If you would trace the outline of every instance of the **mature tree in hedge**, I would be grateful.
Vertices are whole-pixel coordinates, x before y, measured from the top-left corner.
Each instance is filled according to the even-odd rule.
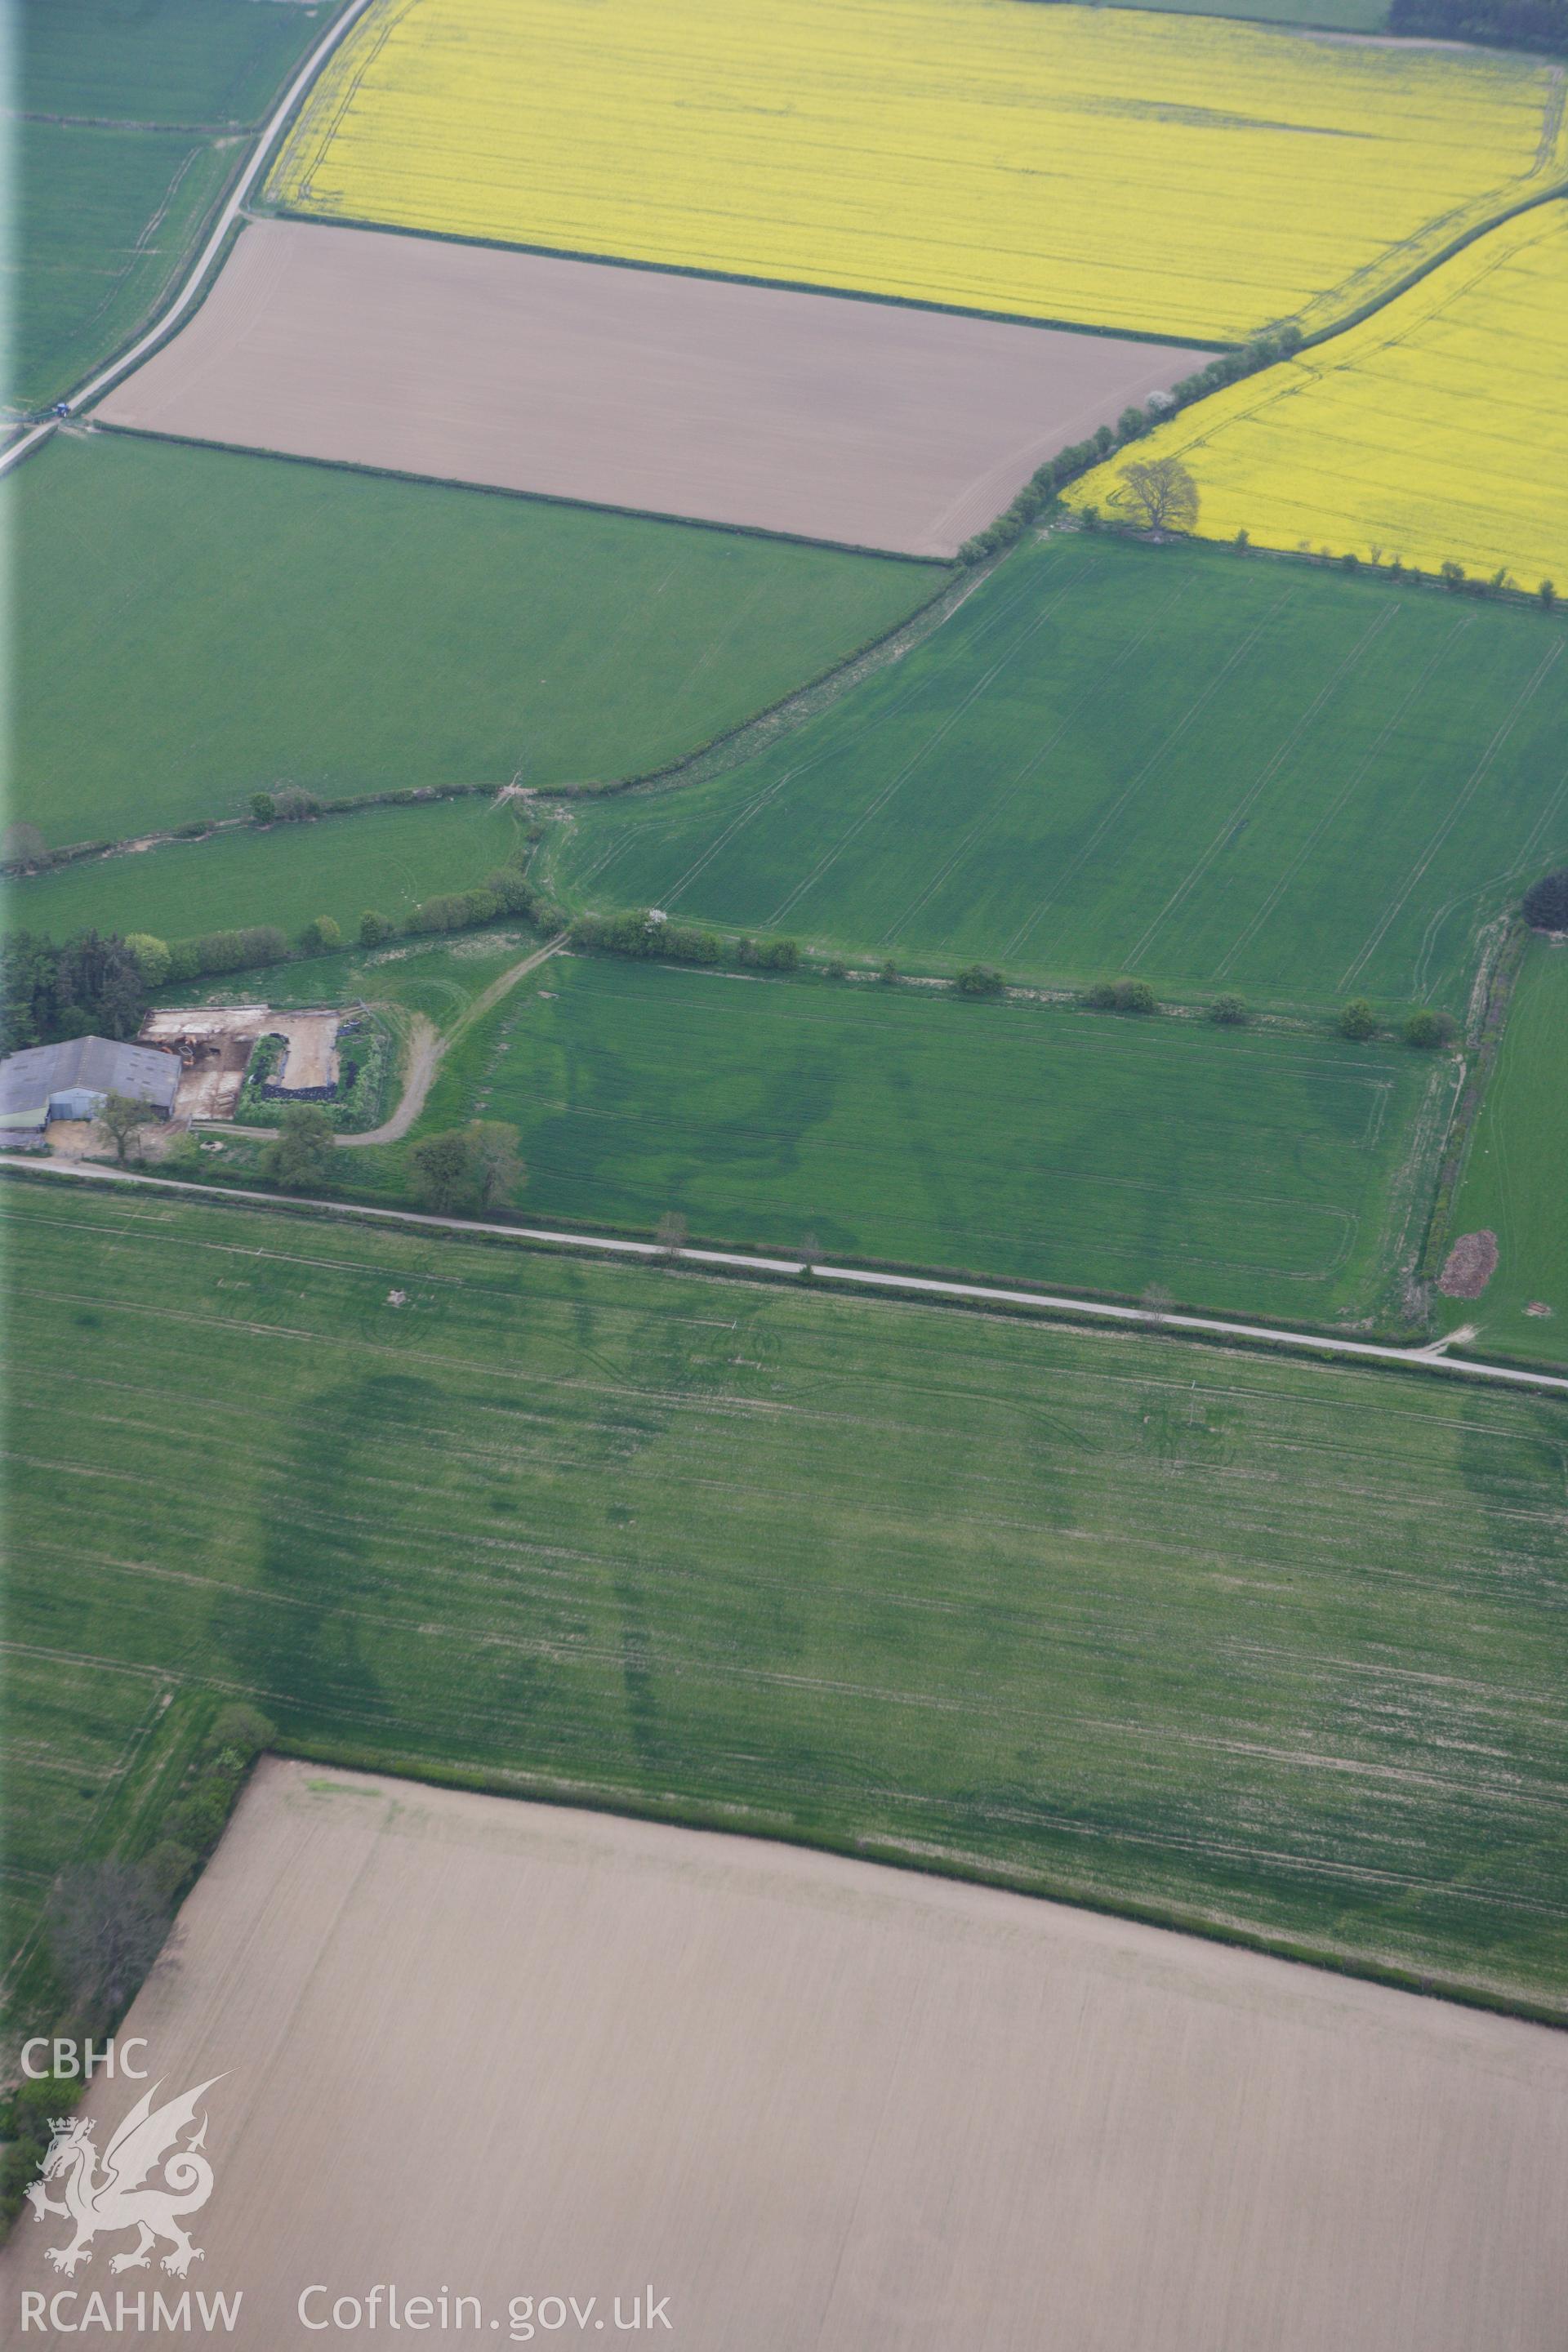
[[[299,936],[298,945],[302,955],[310,957],[319,953],[334,951],[342,946],[342,930],[336,920],[330,916],[324,915],[311,919],[302,929]]]
[[[993,998],[1002,994],[1005,985],[1003,975],[994,969],[976,963],[960,971],[956,980],[957,989],[969,997]]]
[[[1086,1002],[1093,1009],[1106,1011],[1112,1010],[1144,1014],[1159,1011],[1158,1000],[1151,984],[1143,981],[1124,978],[1116,981],[1103,980],[1094,983],[1087,992]]]
[[[1543,931],[1568,931],[1568,867],[1563,867],[1539,878],[1524,894],[1522,908],[1527,922],[1534,929]]]
[[[519,1138],[516,1129],[503,1123],[475,1121],[466,1130],[479,1206],[491,1211],[510,1202],[526,1179],[526,1169],[518,1149]]]
[[[48,1937],[55,1961],[85,2021],[99,2026],[116,2020],[158,1957],[170,1924],[168,1911],[143,1866],[114,1859],[72,1868],[55,1888],[47,1906]]]
[[[123,1166],[132,1155],[139,1155],[141,1138],[147,1128],[161,1123],[161,1115],[146,1098],[110,1092],[106,1096],[97,1121],[112,1146],[117,1163]]]
[[[1338,1024],[1341,1034],[1352,1040],[1364,1040],[1373,1035],[1377,1028],[1377,1019],[1372,1004],[1364,998],[1349,1001],[1342,1008]]]
[[[1249,1018],[1248,1008],[1244,999],[1235,994],[1224,994],[1215,1000],[1210,1009],[1210,1019],[1218,1025],[1244,1025]]]
[[[1189,532],[1195,527],[1199,511],[1199,492],[1192,474],[1178,458],[1173,457],[1130,463],[1121,473],[1109,502],[1140,527],[1159,536],[1167,530]]]
[[[390,918],[375,910],[366,909],[362,913],[359,925],[359,941],[363,948],[377,948],[395,935],[396,926]]]
[[[463,1128],[426,1137],[412,1148],[408,1160],[416,1194],[441,1214],[499,1208],[513,1196],[527,1173],[517,1148],[517,1131],[505,1124],[475,1121]]]
[[[316,1189],[328,1180],[336,1140],[331,1119],[319,1105],[293,1104],[283,1110],[278,1134],[263,1153],[262,1169],[268,1180],[289,1190],[302,1191]]]
[[[149,989],[157,989],[170,975],[172,959],[168,943],[154,935],[132,933],[126,935],[125,944],[135,957]]]
[[[1446,1014],[1425,1008],[1418,1008],[1411,1013],[1403,1023],[1402,1034],[1406,1045],[1416,1049],[1430,1050],[1448,1043],[1453,1034],[1453,1024]]]

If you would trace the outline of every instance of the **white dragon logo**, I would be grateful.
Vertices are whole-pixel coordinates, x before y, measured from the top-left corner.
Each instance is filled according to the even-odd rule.
[[[163,2259],[162,2269],[182,2277],[202,2251],[193,2245],[179,2218],[204,2206],[214,2189],[213,2168],[204,2154],[206,2117],[186,2147],[175,2147],[180,2135],[194,2120],[202,2097],[220,2075],[153,2110],[158,2083],[145,2092],[121,2121],[102,2154],[101,2174],[92,2120],[68,2116],[53,2121],[53,2137],[36,2181],[26,2190],[37,2216],[63,2215],[76,2225],[70,2244],[47,2250],[47,2262],[68,2275],[91,2258],[90,2242],[97,2236],[135,2228],[139,2233],[136,2247],[110,2258],[111,2273],[147,2266],[154,2245],[166,2241],[174,2250]],[[53,2179],[63,2179],[64,2201],[49,2199],[44,2185]],[[161,2163],[163,2179],[161,2186],[142,2185]]]

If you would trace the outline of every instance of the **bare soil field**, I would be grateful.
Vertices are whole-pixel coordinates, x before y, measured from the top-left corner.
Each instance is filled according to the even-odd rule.
[[[107,397],[97,414],[116,426],[942,558],[995,515],[1044,458],[1190,372],[1195,357],[1185,348],[374,232],[268,221],[248,226],[207,301],[176,339]]]
[[[382,2287],[476,2301],[427,2341],[523,2341],[557,2329],[551,2295],[589,2305],[585,2332],[651,2291],[668,2322],[647,2332],[693,2352],[747,2347],[1129,2352],[1558,2352],[1568,2257],[1553,2209],[1568,2151],[1568,2042],[1552,2032],[1100,1916],[790,1848],[277,1761],[265,1763],[181,1919],[174,1949],[127,2020],[167,2098],[204,2082],[214,2195],[188,2223],[203,2259],[182,2283],[148,2271],[110,2281],[110,2238],[70,2285],[242,2292],[233,2346],[255,2352],[310,2341],[300,2320]],[[0,2265],[0,2308],[67,2284],[45,2260],[65,2225],[26,2213]],[[87,2101],[101,2147],[136,2087],[100,2081]]]

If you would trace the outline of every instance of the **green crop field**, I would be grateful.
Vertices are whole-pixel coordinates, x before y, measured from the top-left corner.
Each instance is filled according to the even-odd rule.
[[[57,439],[0,486],[0,509],[27,587],[14,609],[15,816],[38,824],[50,842],[122,837],[161,825],[244,811],[250,792],[288,781],[339,794],[441,782],[551,782],[631,774],[681,754],[811,677],[922,602],[942,575],[932,568],[675,524],[101,433]]]
[[[1568,631],[1541,615],[1226,552],[1145,548],[1060,533],[1016,551],[937,633],[744,766],[713,780],[610,801],[579,814],[553,855],[555,887],[574,902],[642,905],[937,963],[983,957],[1021,974],[1072,979],[1131,971],[1163,988],[1239,992],[1263,1002],[1321,1003],[1349,993],[1463,1007],[1478,922],[1504,906],[1521,879],[1568,850]]]
[[[471,798],[451,803],[370,809],[354,814],[254,830],[248,826],[195,842],[178,842],[128,856],[86,861],[5,884],[6,924],[62,939],[80,928],[146,931],[167,939],[238,926],[277,923],[291,933],[316,916],[328,913],[352,937],[366,907],[400,918],[421,898],[471,887],[523,845],[514,803]]]
[[[13,21],[17,101],[32,119],[19,123],[14,166],[18,203],[6,400],[25,411],[47,405],[121,346],[154,310],[192,257],[215,203],[244,155],[247,137],[281,91],[290,69],[331,20],[331,8],[271,0],[21,0]]]
[[[1470,1322],[1479,1325],[1479,1348],[1510,1356],[1568,1360],[1568,948],[1532,941],[1517,984],[1498,1058],[1475,1132],[1448,1225],[1451,1237],[1490,1230],[1499,1245],[1499,1267],[1479,1300],[1441,1300],[1447,1328]]]
[[[258,124],[279,95],[289,71],[332,20],[337,0],[18,0],[14,13],[15,64],[26,108],[38,113],[221,129]]]
[[[132,336],[194,253],[205,222],[241,153],[238,138],[207,139],[182,132],[26,122],[17,126],[16,270],[14,331],[7,365],[5,398],[16,410],[37,411],[64,394]]]
[[[422,1125],[429,1132],[478,1112],[521,1130],[530,1213],[648,1230],[673,1209],[703,1238],[794,1250],[810,1230],[828,1257],[865,1257],[1135,1295],[1157,1284],[1185,1302],[1318,1320],[1367,1312],[1389,1282],[1398,1245],[1418,1248],[1452,1071],[1401,1048],[1357,1047],[1337,1038],[1220,1030],[1206,1022],[1129,1017],[812,980],[762,981],[578,956],[554,958],[466,1040],[437,1082]]]
[[[144,1717],[130,1668],[173,1690],[249,1693],[314,1751],[401,1770],[449,1769],[946,1866],[983,1865],[1015,1884],[1564,2005],[1568,1990],[1568,1720],[1560,1673],[1561,1486],[1568,1405],[1398,1377],[642,1269],[611,1268],[331,1222],[15,1180],[9,1181],[15,1560],[6,1633],[17,1659],[4,1738],[31,1763],[24,1885],[71,1857],[89,1794]],[[87,1526],[60,1511],[63,1491],[91,1492]]]

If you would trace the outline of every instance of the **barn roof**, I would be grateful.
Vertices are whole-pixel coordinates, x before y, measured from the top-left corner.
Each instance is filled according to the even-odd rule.
[[[114,1093],[146,1099],[165,1112],[174,1105],[182,1067],[178,1055],[153,1047],[90,1035],[21,1050],[0,1062],[0,1127],[23,1127],[43,1123],[51,1097],[74,1088],[101,1095]]]

